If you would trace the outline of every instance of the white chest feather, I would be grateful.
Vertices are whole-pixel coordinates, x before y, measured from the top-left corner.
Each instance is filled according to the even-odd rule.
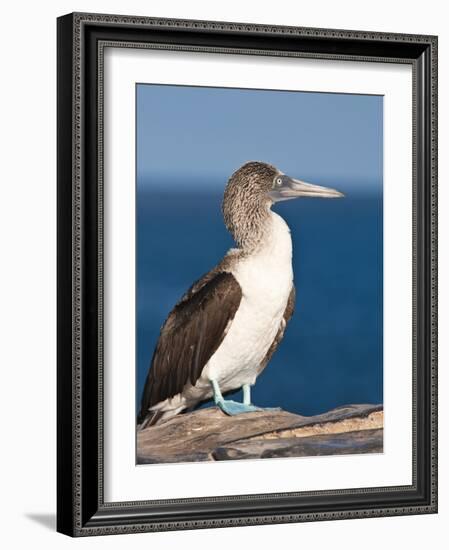
[[[210,360],[203,372],[202,379],[216,378],[224,392],[247,383],[253,384],[260,371],[260,366],[280,327],[292,286],[293,279],[292,262],[292,246],[289,228],[283,219],[273,212],[271,218],[271,227],[262,246],[253,254],[241,259],[231,271],[242,289],[242,300],[228,332],[220,347]]]

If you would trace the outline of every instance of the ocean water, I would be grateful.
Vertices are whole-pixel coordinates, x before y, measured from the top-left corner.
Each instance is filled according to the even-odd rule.
[[[303,415],[313,415],[341,405],[359,403],[381,403],[383,399],[382,288],[382,197],[379,192],[361,193],[353,190],[340,200],[304,199],[281,203],[274,208],[290,225],[293,243],[293,264],[297,296],[295,313],[288,326],[284,339],[266,369],[259,377],[252,393],[253,401],[258,406],[277,407]],[[138,187],[137,212],[137,305],[136,310],[137,332],[137,382],[136,407],[139,408],[141,394],[161,325],[171,309],[190,284],[215,265],[227,250],[234,245],[223,223],[221,213],[221,193],[204,189],[174,192]]]

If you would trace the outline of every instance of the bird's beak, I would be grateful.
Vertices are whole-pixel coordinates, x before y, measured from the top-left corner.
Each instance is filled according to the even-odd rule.
[[[273,189],[268,193],[274,202],[278,202],[303,197],[310,197],[333,198],[344,197],[344,194],[334,189],[309,183],[296,179],[291,178],[287,176],[282,176],[282,185]]]

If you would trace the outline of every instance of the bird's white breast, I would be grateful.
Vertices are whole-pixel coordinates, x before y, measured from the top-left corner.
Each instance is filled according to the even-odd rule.
[[[214,378],[219,382],[222,391],[237,388],[246,383],[253,384],[260,371],[260,365],[274,340],[282,321],[293,283],[292,258],[292,246],[289,228],[283,219],[275,213],[271,213],[270,227],[262,246],[254,253],[240,259],[233,267],[231,271],[242,289],[242,297],[241,302],[224,340],[203,371],[202,382],[207,383],[209,379]]]

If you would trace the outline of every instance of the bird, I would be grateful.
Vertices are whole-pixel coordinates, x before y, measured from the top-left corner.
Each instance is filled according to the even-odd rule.
[[[218,264],[192,284],[171,311],[161,328],[143,390],[137,424],[140,430],[167,420],[182,412],[193,410],[200,403],[213,399],[216,406],[229,416],[264,410],[252,404],[251,389],[260,374],[266,367],[284,336],[285,330],[295,308],[295,289],[292,264],[292,242],[290,230],[285,220],[271,208],[278,202],[307,197],[335,198],[345,196],[339,191],[290,177],[271,164],[259,161],[248,161],[230,176],[223,195],[222,210],[225,225],[237,245],[229,250]],[[226,399],[227,395],[240,389],[244,390],[242,402]]]

